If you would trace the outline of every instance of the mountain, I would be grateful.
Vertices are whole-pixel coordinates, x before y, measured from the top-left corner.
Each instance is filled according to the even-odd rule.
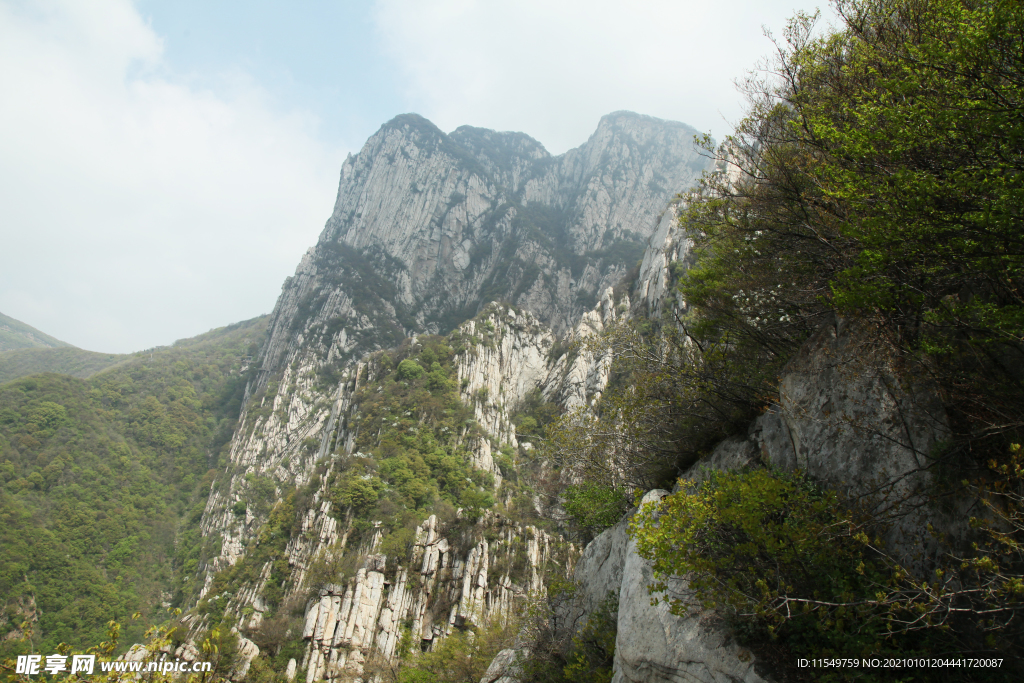
[[[223,673],[242,679],[249,666],[304,669],[310,680],[407,647],[403,637],[430,649],[454,647],[466,625],[484,626],[563,574],[579,551],[560,536],[534,483],[551,477],[519,461],[531,447],[518,426],[543,430],[562,405],[585,405],[606,378],[607,363],[558,340],[590,333],[622,312],[611,302],[611,287],[639,265],[647,239],[670,218],[669,199],[689,186],[705,166],[686,125],[620,112],[604,117],[586,145],[556,157],[527,135],[463,127],[447,135],[420,116],[403,115],[385,124],[343,167],[335,209],[320,238],[288,279],[270,319],[237,325],[150,354],[99,358],[10,355],[0,399],[0,442],[7,555],[0,576],[8,599],[0,608],[7,653],[30,634],[36,651],[62,640],[81,646],[97,641],[106,621],[140,610],[148,622],[158,621],[159,604],[185,608],[173,640],[181,656],[197,658],[199,644],[220,633]],[[54,552],[76,538],[92,539],[70,564]],[[345,621],[337,637],[323,632]],[[26,376],[37,369],[64,373]]]
[[[197,642],[218,623],[235,621],[251,640],[243,650],[271,647],[275,667],[291,663],[315,679],[355,666],[375,651],[394,652],[397,624],[377,621],[384,602],[397,622],[408,622],[426,649],[452,633],[452,623],[486,623],[547,582],[550,570],[571,561],[575,551],[561,548],[534,500],[529,476],[518,467],[517,423],[544,424],[561,405],[585,405],[607,373],[607,363],[557,345],[558,336],[589,334],[620,313],[611,302],[611,288],[640,263],[648,238],[673,217],[669,201],[692,184],[707,163],[692,147],[693,128],[621,111],[603,118],[587,144],[554,158],[529,136],[464,127],[446,135],[420,116],[403,114],[386,124],[343,164],[336,206],[320,238],[282,288],[230,448],[229,463],[213,484],[200,524],[205,542],[194,587],[183,584],[182,606],[199,605],[185,620],[191,642]],[[499,502],[482,528],[459,527],[449,506],[474,506],[477,495]],[[329,582],[309,583],[328,564],[372,556],[380,547],[406,547],[399,555],[352,565]],[[373,604],[342,617],[343,606],[362,592]],[[306,595],[321,602],[322,630],[309,608],[299,609]],[[472,567],[480,589],[471,595],[460,579]],[[517,568],[486,578],[495,561]],[[424,376],[402,375],[409,362],[424,370]],[[281,633],[309,632],[298,644]]]
[[[262,356],[263,377],[279,371],[300,346],[345,361],[374,349],[390,347],[412,333],[445,333],[477,314],[488,301],[507,301],[528,310],[557,333],[567,331],[596,301],[601,291],[619,281],[638,261],[670,198],[691,185],[708,164],[693,147],[694,130],[686,125],[620,111],[602,118],[596,131],[583,146],[553,158],[537,141],[521,133],[504,133],[464,126],[447,135],[425,119],[412,113],[394,118],[369,139],[360,152],[344,161],[335,208],[316,246],[309,250],[286,284],[272,316],[271,341]]]
[[[593,343],[625,321],[663,344],[689,310],[674,284],[693,262],[679,198],[705,166],[685,125],[621,112],[604,117],[588,143],[555,158],[527,135],[462,127],[448,135],[414,114],[387,122],[342,168],[337,202],[323,233],[285,283],[272,315],[136,356],[86,380],[53,374],[25,377],[0,385],[0,491],[7,556],[1,565],[3,653],[25,652],[31,625],[36,652],[61,640],[83,647],[98,640],[106,621],[140,610],[148,622],[160,622],[163,606],[182,609],[163,622],[167,641],[133,648],[129,657],[213,660],[216,675],[234,680],[387,680],[590,680],[766,680],[766,660],[741,646],[711,610],[683,617],[650,602],[651,567],[627,533],[631,497],[612,489],[591,499],[586,476],[544,444],[557,436],[556,418],[568,413],[588,424],[623,407],[631,379],[608,346]],[[860,351],[855,327],[833,322],[807,343],[779,379],[786,392],[769,412],[745,414],[686,476],[769,463],[779,470],[807,469],[834,486],[868,486],[886,462],[898,481],[915,482],[914,456],[944,439],[943,423],[904,399],[888,378],[846,373]],[[660,484],[670,485],[678,462],[663,463]],[[58,549],[69,543],[83,552],[62,558]],[[141,628],[133,625],[125,635],[139,641]]]
[[[586,145],[555,158],[526,135],[461,128],[446,136],[420,117],[405,115],[388,122],[343,167],[336,207],[321,236],[283,286],[223,467],[213,482],[199,523],[204,539],[194,576],[182,577],[177,657],[199,659],[198,644],[232,627],[239,632],[231,678],[327,680],[542,680],[563,681],[772,680],[772,667],[793,668],[767,636],[756,653],[740,643],[722,615],[693,604],[694,613],[674,614],[667,601],[651,605],[652,566],[627,533],[632,496],[608,487],[595,493],[562,451],[537,447],[559,436],[552,419],[566,413],[583,425],[629,423],[632,375],[617,366],[614,348],[590,343],[627,320],[654,341],[645,360],[657,367],[690,311],[675,285],[693,263],[690,239],[678,222],[685,206],[673,197],[686,190],[705,163],[687,143],[687,127],[620,112],[604,118]],[[948,425],[932,388],[903,388],[884,356],[868,353],[869,334],[855,323],[831,318],[803,343],[776,377],[779,394],[763,415],[749,406],[717,420],[723,426],[690,462],[662,459],[658,483],[671,487],[677,473],[698,481],[711,469],[726,472],[766,468],[866,497],[895,489],[914,507],[884,531],[884,545],[906,558],[936,551],[921,535],[931,524],[963,537],[965,511],[934,507],[918,493],[934,483],[917,462],[948,437]],[[614,480],[623,476],[614,441],[594,432],[558,445],[585,451],[596,443]],[[599,536],[580,532],[567,510],[571,504],[598,523]],[[667,364],[657,374],[664,378],[684,368]],[[654,489],[644,500],[657,501],[669,491]],[[672,582],[672,598],[687,594]]]
[[[71,345],[45,334],[34,328],[13,318],[0,313],[0,352],[14,349],[71,347]]]

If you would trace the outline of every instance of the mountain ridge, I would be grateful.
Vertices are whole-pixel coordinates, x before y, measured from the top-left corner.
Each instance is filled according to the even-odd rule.
[[[0,312],[0,351],[29,348],[45,348],[74,347],[70,344],[48,335],[29,325],[4,314]]]
[[[297,346],[322,345],[350,358],[384,346],[368,340],[368,329],[393,329],[388,338],[395,343],[408,334],[445,332],[477,314],[487,302],[505,300],[531,311],[560,334],[597,302],[601,291],[615,284],[639,258],[670,198],[690,185],[708,164],[692,147],[692,127],[629,113],[615,113],[602,118],[595,133],[580,147],[553,158],[530,136],[463,126],[448,135],[420,115],[402,114],[383,125],[356,155],[350,155],[343,164],[335,206],[316,245],[309,250],[283,288],[272,317],[271,340],[260,359],[264,377],[279,371],[283,357]]]

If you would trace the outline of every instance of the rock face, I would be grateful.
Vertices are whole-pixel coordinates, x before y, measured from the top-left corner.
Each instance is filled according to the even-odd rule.
[[[635,295],[632,313],[643,314],[658,319],[667,305],[674,305],[681,309],[686,306],[678,294],[670,290],[671,278],[669,270],[670,265],[674,262],[689,266],[691,242],[679,222],[680,214],[685,208],[682,198],[677,198],[671,202],[662,215],[645,251],[635,288]]]
[[[370,650],[389,661],[396,656],[403,622],[408,624],[415,648],[427,651],[456,628],[475,626],[510,617],[513,602],[544,591],[543,575],[549,564],[562,571],[573,553],[547,534],[532,527],[522,528],[492,517],[480,523],[498,534],[493,542],[482,539],[463,553],[439,533],[438,521],[433,515],[420,526],[411,558],[403,558],[409,566],[399,566],[392,572],[386,572],[387,557],[372,555],[346,586],[331,586],[320,590],[320,599],[307,605],[303,637],[308,644],[303,666],[307,671],[307,682],[359,676]]]
[[[882,349],[864,341],[871,337],[848,320],[838,319],[823,327],[804,344],[781,373],[779,403],[752,423],[747,438],[733,437],[719,444],[710,457],[686,476],[700,479],[699,468],[736,469],[755,462],[807,473],[811,478],[852,497],[868,496],[880,516],[892,515],[893,524],[885,537],[886,545],[910,568],[926,566],[938,548],[930,535],[919,533],[929,523],[955,536],[966,532],[963,522],[967,515],[926,505],[926,491],[931,482],[930,466],[937,447],[951,434],[941,402],[926,383],[914,385],[898,381]]]
[[[846,320],[838,320],[823,328],[807,342],[785,368],[780,386],[780,412],[791,437],[795,466],[806,470],[810,476],[839,488],[854,489],[876,485],[892,485],[896,496],[906,497],[921,481],[938,445],[951,435],[942,404],[927,385],[909,386],[897,380],[881,350],[866,344],[856,325]]]
[[[317,363],[313,358],[306,364],[287,365],[279,380],[261,392],[244,409],[228,456],[235,470],[224,485],[210,492],[201,524],[204,535],[221,537],[220,553],[204,567],[207,589],[215,572],[232,565],[242,556],[246,539],[254,536],[265,519],[250,512],[241,517],[231,507],[244,499],[254,476],[268,477],[279,486],[307,484],[314,475],[317,462],[351,455],[355,438],[354,425],[359,408],[354,399],[358,388],[374,381],[380,371],[371,360],[348,366],[337,384],[325,388],[316,380]],[[492,456],[492,443],[520,446],[510,417],[531,393],[538,392],[545,398],[571,407],[595,400],[607,383],[610,357],[595,358],[587,352],[552,357],[554,334],[529,312],[495,303],[475,319],[462,324],[453,335],[466,348],[454,359],[462,401],[474,409],[475,419],[491,437],[469,444],[475,468],[490,472],[500,485],[501,473]],[[288,542],[289,563],[296,571],[294,583],[300,583],[305,569],[315,555],[341,538],[344,533],[326,501],[328,492],[324,481],[303,524],[302,533]],[[612,301],[612,290],[607,289],[597,309],[587,313],[567,338],[567,343],[593,335],[622,315]],[[258,616],[263,610],[256,598],[263,588],[252,586],[251,605]]]
[[[382,127],[357,155],[344,161],[335,209],[316,247],[311,248],[285,286],[272,318],[271,339],[262,357],[265,376],[277,372],[296,348],[313,345],[324,355],[350,357],[359,351],[395,345],[405,333],[446,331],[477,313],[486,301],[505,300],[530,311],[558,334],[572,326],[606,287],[614,285],[642,254],[646,240],[653,234],[670,198],[693,183],[707,164],[694,150],[689,126],[620,111],[604,117],[587,144],[554,158],[527,135],[463,127],[447,136],[422,117],[403,114]]]

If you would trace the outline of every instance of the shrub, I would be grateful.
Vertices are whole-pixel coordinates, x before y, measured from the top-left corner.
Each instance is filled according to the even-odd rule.
[[[411,359],[405,359],[399,363],[396,374],[398,380],[409,381],[420,378],[425,372],[424,368],[415,361]]]
[[[572,485],[566,488],[563,507],[580,531],[587,536],[593,536],[616,524],[630,507],[628,496],[623,489],[591,482],[585,482],[578,485]]]
[[[799,473],[786,474],[759,469],[745,472],[712,473],[700,486],[681,480],[681,490],[639,510],[629,526],[639,554],[652,561],[656,582],[650,588],[654,601],[667,600],[674,614],[683,615],[699,607],[715,610],[726,617],[747,645],[778,660],[779,646],[789,651],[780,664],[791,667],[793,657],[866,656],[929,654],[943,651],[982,652],[1011,647],[1019,635],[1010,625],[1024,604],[1019,575],[1013,576],[1012,564],[1019,566],[1020,542],[1013,536],[1012,548],[966,560],[955,559],[924,580],[891,560],[882,550],[870,517],[847,505],[835,493],[819,487]],[[683,591],[678,577],[687,578]]]

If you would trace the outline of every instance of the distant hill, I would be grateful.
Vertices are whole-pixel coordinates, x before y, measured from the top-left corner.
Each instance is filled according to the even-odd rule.
[[[238,329],[263,324],[265,316],[215,329],[191,338],[176,341],[172,347],[162,347],[132,354],[115,354],[86,351],[47,336],[16,320],[0,315],[0,319],[11,322],[31,331],[33,335],[44,337],[62,346],[58,348],[16,348],[12,350],[0,350],[0,384],[39,373],[50,372],[86,379],[116,365],[124,363],[135,357],[140,357],[171,348],[185,348],[218,341],[224,337],[229,336]]]
[[[5,351],[17,349],[38,348],[57,348],[64,347],[75,348],[71,345],[45,334],[34,328],[20,321],[0,313],[0,351]]]
[[[46,334],[20,321],[0,313],[0,383],[42,372],[54,372],[84,379],[130,357],[126,355],[98,353],[80,349]]]
[[[108,354],[88,351],[69,346],[60,348],[24,348],[0,352],[0,384],[22,377],[44,372],[60,373],[83,379],[90,377],[105,369],[131,358],[131,354]]]

